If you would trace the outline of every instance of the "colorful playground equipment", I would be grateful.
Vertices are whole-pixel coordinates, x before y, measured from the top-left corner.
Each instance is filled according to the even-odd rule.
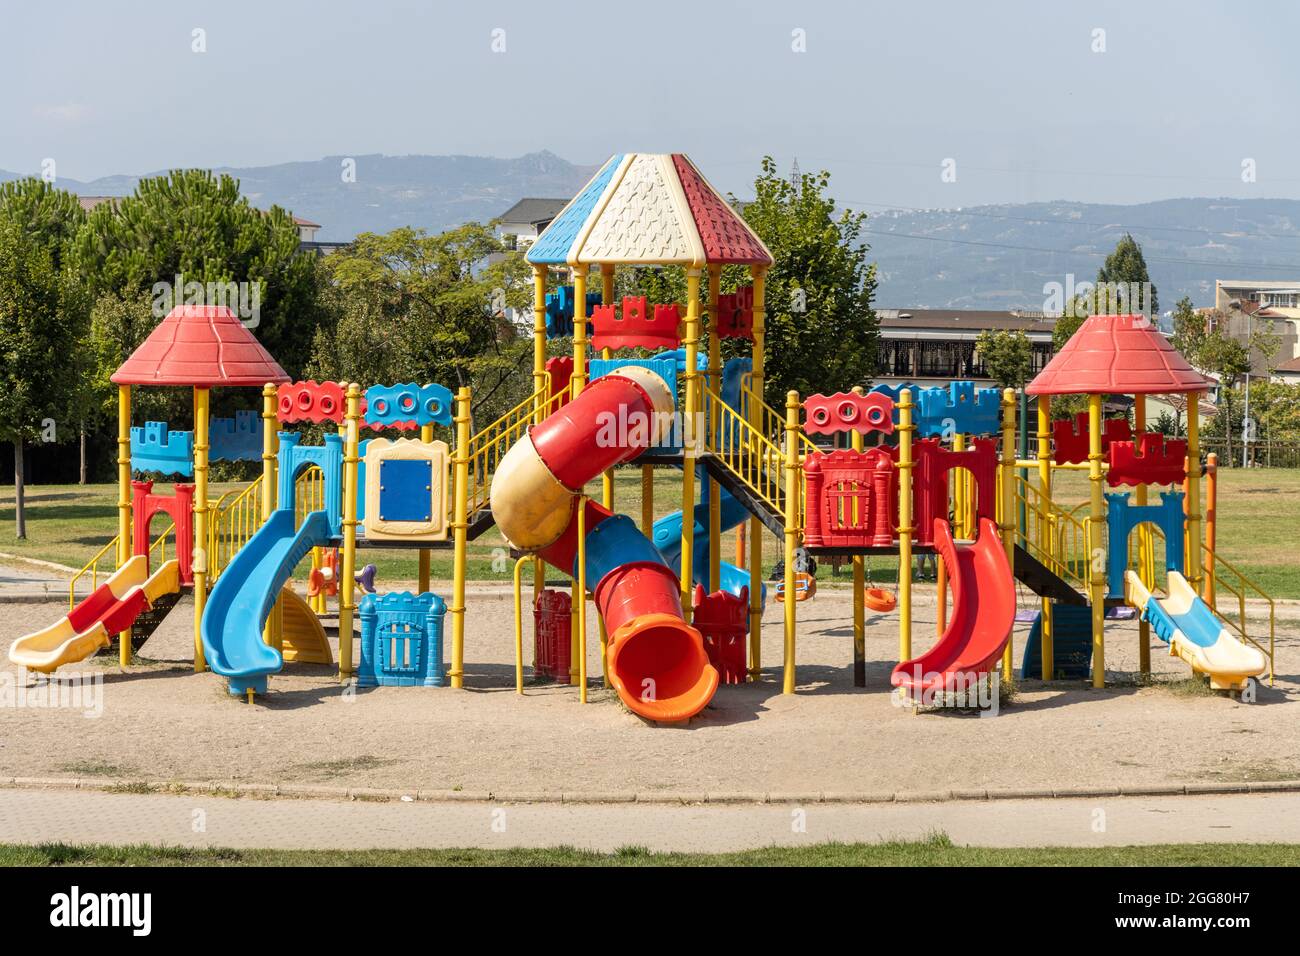
[[[464,686],[468,544],[494,526],[515,551],[516,691],[524,693],[523,594],[531,567],[535,676],[569,684],[587,701],[588,604],[597,612],[602,678],[631,712],[658,722],[686,721],[707,706],[719,687],[762,678],[765,538],[778,540],[776,588],[782,632],[782,690],[797,689],[798,609],[817,597],[817,563],[852,562],[854,684],[866,687],[866,613],[897,616],[899,640],[891,684],[912,700],[996,673],[1011,680],[1018,586],[1038,597],[1020,676],[1048,681],[1079,673],[1104,687],[1106,610],[1128,603],[1140,610],[1140,670],[1149,670],[1150,628],[1214,687],[1239,690],[1273,666],[1272,644],[1247,623],[1245,594],[1263,592],[1219,555],[1202,512],[1197,396],[1209,386],[1148,323],[1133,316],[1092,316],[1024,391],[1037,400],[1035,457],[1016,393],[961,381],[928,386],[906,383],[765,403],[765,277],[773,259],[761,240],[682,155],[618,154],[608,161],[526,252],[534,276],[533,391],[500,418],[473,432],[470,387],[291,381],[227,309],[175,309],[119,371],[119,537],[111,544],[117,570],[100,585],[97,560],[85,569],[94,590],[63,621],[14,643],[13,660],[47,671],[103,648],[115,633],[138,632],[186,587],[195,599],[195,668],[224,676],[231,693],[253,698],[286,663],[334,663],[325,622],[331,597],[337,600],[338,676],[365,686]],[[194,430],[130,421],[131,385],[183,385],[194,388]],[[681,266],[688,287],[682,304],[614,294],[617,268]],[[418,561],[415,592],[376,593],[373,566],[358,570],[359,552],[372,547],[413,550]],[[916,562],[934,559],[939,611],[934,644],[914,654],[913,581]],[[1187,439],[1167,439],[1146,430],[1146,395],[1187,396]],[[263,462],[260,479],[217,498],[208,496],[208,462],[217,457]],[[262,386],[262,411],[209,420],[208,391],[217,386]],[[618,468],[640,470],[640,520],[616,512],[613,475]],[[682,484],[675,511],[655,519],[655,469],[667,469]],[[453,559],[449,596],[431,591],[431,554],[442,548]],[[1052,395],[1087,395],[1087,412],[1053,422]],[[1087,473],[1087,502],[1058,501],[1072,471]],[[1107,396],[1133,396],[1133,421],[1104,415]],[[722,338],[749,341],[749,355],[722,362]],[[896,565],[896,581],[871,582],[869,559]],[[733,564],[723,559],[723,538],[733,528],[743,545]],[[320,446],[305,446],[298,422],[325,428]],[[182,478],[168,497],[139,474]],[[726,266],[747,269],[749,278],[722,292]],[[1157,594],[1155,563],[1163,553],[1167,597]],[[148,523],[161,511],[173,525],[152,538]],[[571,339],[572,356],[547,355],[556,338]],[[547,566],[567,580],[567,588],[546,587]],[[360,617],[360,656],[354,666],[355,625]],[[130,664],[131,640],[123,639],[120,662]],[[305,569],[305,598],[291,583]],[[599,476],[599,500],[585,490]]]

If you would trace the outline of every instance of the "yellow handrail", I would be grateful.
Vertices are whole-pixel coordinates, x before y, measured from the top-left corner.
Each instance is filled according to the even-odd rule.
[[[89,573],[91,577],[91,593],[98,587],[99,563],[105,555],[111,552],[115,557],[119,536],[115,536],[92,557],[72,578],[69,585],[69,609],[74,608],[76,603],[76,586],[79,580]]]
[[[1059,577],[1086,593],[1089,586],[1091,554],[1089,536],[1091,524],[1089,519],[1079,520],[1073,514],[1060,508],[1038,488],[1022,476],[1016,474],[1014,499],[1017,515],[1024,515],[1024,525],[1020,530],[1022,543],[1026,550]]]
[[[300,525],[310,513],[324,509],[325,488],[324,473],[318,465],[310,465],[295,479],[295,525]]]
[[[69,610],[74,609],[77,600],[76,593],[78,582],[89,573],[91,577],[91,585],[88,593],[93,592],[98,586],[100,573],[99,564],[106,554],[116,554],[116,548],[120,536],[115,536],[107,543],[78,571],[72,577],[69,584]],[[152,563],[155,556],[159,564],[166,562],[166,546],[168,535],[174,536],[175,525],[172,521],[150,546],[149,555]],[[105,571],[106,576],[113,572]]]
[[[748,419],[750,409],[757,410],[759,420],[757,426],[758,432],[767,438],[778,448],[785,448],[786,419],[785,412],[773,408],[764,401],[762,396],[752,390],[752,374],[743,375],[739,390],[740,408],[732,411]],[[801,431],[799,445],[801,457],[821,449]],[[719,405],[726,405],[711,389],[710,394],[714,396]]]
[[[714,391],[705,387],[705,396],[717,408],[717,425],[709,450],[719,460],[778,515],[784,515],[785,494],[781,471],[785,460],[781,446],[753,425],[738,411],[726,405]],[[780,434],[784,440],[784,424]]]
[[[262,523],[261,509],[262,491],[262,481],[258,478],[244,488],[226,493],[208,504],[211,518],[208,524],[207,563],[209,584],[214,582],[229,561],[259,529]]]
[[[550,378],[547,374],[543,387],[526,398],[470,438],[465,452],[469,465],[469,474],[467,494],[468,511],[470,515],[488,506],[491,478],[505,453],[523,436],[529,425],[536,419],[539,404],[544,418],[559,407],[564,394],[551,395]],[[453,501],[455,497],[454,492],[448,495],[448,502]]]

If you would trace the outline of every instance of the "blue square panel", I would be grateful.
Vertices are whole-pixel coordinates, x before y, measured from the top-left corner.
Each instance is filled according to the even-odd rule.
[[[401,521],[426,522],[432,518],[431,505],[432,463],[427,460],[386,459],[380,462],[380,491],[379,496],[380,518],[385,521]]]

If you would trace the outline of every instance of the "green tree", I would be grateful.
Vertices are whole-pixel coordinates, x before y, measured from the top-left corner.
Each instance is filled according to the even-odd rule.
[[[1236,383],[1250,371],[1250,353],[1245,345],[1223,332],[1221,327],[1217,325],[1206,334],[1193,363],[1204,373],[1219,380],[1220,386],[1219,392],[1218,413],[1211,425],[1216,430],[1222,428],[1221,436],[1225,439],[1227,456],[1230,462],[1233,456],[1232,443],[1233,431],[1240,427],[1235,409],[1237,394]]]
[[[1191,364],[1196,365],[1195,358],[1198,354],[1205,340],[1207,332],[1207,323],[1204,315],[1196,311],[1189,297],[1184,296],[1176,303],[1172,317],[1172,333],[1169,341]]]
[[[871,305],[877,283],[875,265],[868,261],[869,246],[860,241],[867,215],[846,210],[837,213],[833,199],[826,195],[830,178],[827,172],[801,174],[798,184],[779,174],[771,157],[765,157],[755,184],[756,199],[743,207],[744,218],[764,241],[775,259],[766,280],[766,400],[781,409],[786,391],[794,389],[802,395],[833,392],[871,383],[877,368],[878,321]],[[741,270],[726,270],[723,289],[736,285]]]
[[[230,305],[289,374],[299,374],[308,357],[316,323],[319,276],[316,257],[299,253],[299,236],[291,215],[277,206],[265,211],[254,208],[240,193],[237,179],[200,170],[177,170],[166,176],[141,180],[132,196],[94,208],[74,243],[80,266],[96,299],[115,297],[120,303],[103,303],[101,308],[120,312],[122,301],[134,306],[144,294],[151,298],[152,322],[112,326],[116,332],[129,332],[127,339],[95,341],[94,350],[104,364],[96,372],[102,384],[166,313],[171,304],[192,303]],[[97,324],[96,332],[107,332],[104,322]]]
[[[0,358],[0,438],[13,444],[15,467],[15,535],[20,539],[26,538],[24,447],[27,442],[58,437],[60,419],[64,420],[76,398],[78,344],[84,336],[86,301],[82,285],[71,268],[59,266],[64,243],[56,238],[60,230],[26,232],[22,225],[8,218],[6,208],[0,204]]]
[[[1095,306],[1094,312],[1098,314],[1134,313],[1141,312],[1149,316],[1159,315],[1157,290],[1150,277],[1140,245],[1126,232],[1098,271],[1097,286],[1094,296]],[[1149,287],[1149,301],[1135,301],[1140,296],[1145,296],[1143,290]]]
[[[1002,388],[1022,389],[1028,381],[1032,367],[1032,348],[1029,338],[1023,331],[987,330],[980,333],[976,341],[975,350],[984,363],[988,375]]]
[[[364,233],[349,247],[324,260],[334,288],[327,300],[335,321],[317,331],[308,370],[314,377],[356,381],[363,383],[436,382],[453,389],[468,384],[474,388],[473,406],[476,419],[504,410],[531,391],[531,338],[518,331],[505,316],[505,310],[531,307],[530,272],[519,252],[506,251],[489,226],[472,223],[435,235],[405,226],[383,235]]]

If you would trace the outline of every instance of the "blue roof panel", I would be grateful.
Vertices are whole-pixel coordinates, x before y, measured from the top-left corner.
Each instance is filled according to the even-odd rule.
[[[623,159],[623,154],[615,154],[570,204],[543,232],[528,250],[526,260],[533,264],[563,264],[567,262],[567,255],[580,230],[591,214],[609,182]]]

